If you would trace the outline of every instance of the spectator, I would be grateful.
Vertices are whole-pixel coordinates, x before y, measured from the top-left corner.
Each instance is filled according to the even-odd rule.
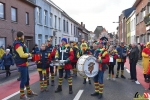
[[[10,53],[10,49],[6,49],[6,53],[3,55],[2,59],[4,62],[4,64],[6,72],[6,77],[10,76],[11,75],[10,70],[10,66],[15,64],[13,62],[12,55]]]
[[[139,54],[139,50],[135,43],[134,44],[133,42],[132,47],[129,53],[129,57],[130,69],[130,74],[131,78],[128,78],[131,80],[136,82],[137,81],[136,70],[136,65],[138,61],[138,55],[136,54]]]
[[[40,51],[37,44],[35,44],[34,48],[32,50],[32,54],[35,54],[39,52]]]
[[[8,44],[7,49],[10,49],[10,53],[12,54],[12,47],[13,46],[9,45]]]
[[[137,46],[139,51],[138,57],[139,61],[141,58],[141,49],[142,49],[140,44],[139,42]]]
[[[5,51],[4,50],[4,46],[1,46],[0,49],[0,66],[3,71],[4,69],[4,64],[3,66],[2,56],[4,55]]]

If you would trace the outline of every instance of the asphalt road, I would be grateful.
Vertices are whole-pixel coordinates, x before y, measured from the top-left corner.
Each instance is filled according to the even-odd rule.
[[[31,85],[32,90],[37,93],[38,93],[38,96],[32,97],[31,100],[79,100],[77,99],[75,99],[75,97],[79,97],[79,99],[80,100],[98,100],[97,97],[91,97],[90,95],[93,91],[94,93],[94,85],[93,80],[91,85],[87,83],[86,85],[83,85],[83,78],[80,76],[73,78],[73,94],[70,95],[69,92],[67,79],[66,81],[64,78],[63,83],[63,88],[62,86],[63,91],[59,93],[54,93],[54,92],[57,87],[58,81],[58,77],[55,77],[55,86],[51,86],[50,84],[49,88],[48,86],[49,92],[42,92],[41,94],[39,86],[39,82],[37,82]],[[127,79],[128,77],[129,79],[130,75],[125,69],[125,73],[126,79],[119,78],[115,81],[109,80],[106,79],[108,75],[108,71],[109,70],[105,71],[104,80],[105,85],[104,86],[104,92],[103,99],[100,100],[133,100],[135,93],[138,92],[141,94],[143,94],[145,90],[144,89],[142,86],[143,85],[138,85],[134,82],[131,82],[131,81]],[[19,94],[18,94],[8,99],[11,100],[19,100]],[[12,76],[10,78],[14,76],[12,74]],[[116,71],[116,66],[115,69]]]

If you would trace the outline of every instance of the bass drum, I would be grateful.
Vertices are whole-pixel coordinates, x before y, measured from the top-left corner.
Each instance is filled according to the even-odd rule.
[[[96,58],[94,56],[90,55],[84,55],[80,57],[77,62],[77,67],[78,73],[82,76],[93,77],[97,75],[99,70],[99,65],[96,61]]]

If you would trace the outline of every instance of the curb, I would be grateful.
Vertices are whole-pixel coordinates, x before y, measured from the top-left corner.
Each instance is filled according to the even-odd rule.
[[[10,69],[10,71],[11,71],[17,70],[17,67],[13,69]],[[37,64],[31,64],[27,67],[32,66]],[[0,74],[1,74],[5,73],[5,69],[2,73],[1,71]]]

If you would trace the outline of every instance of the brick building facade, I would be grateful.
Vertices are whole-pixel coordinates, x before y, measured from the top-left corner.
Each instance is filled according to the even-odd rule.
[[[36,1],[32,0],[0,0],[0,12],[1,10],[0,15],[0,45],[4,45],[7,46],[8,44],[12,45],[15,37],[16,37],[17,30],[18,31],[23,31],[25,34],[25,43],[28,47],[31,52],[34,42],[34,10],[34,6],[35,8],[34,2]],[[29,1],[31,2],[28,2]]]

